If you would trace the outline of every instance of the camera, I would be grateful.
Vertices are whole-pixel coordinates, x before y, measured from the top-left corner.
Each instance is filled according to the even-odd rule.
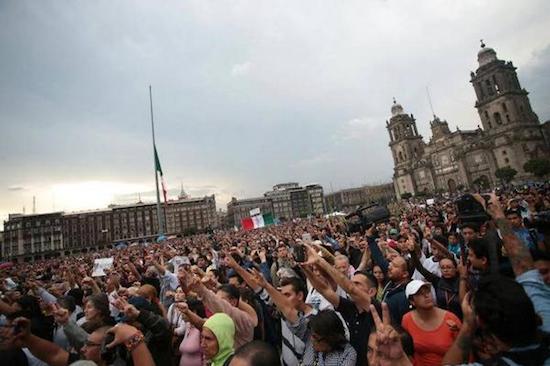
[[[481,224],[491,219],[485,210],[481,203],[477,201],[473,195],[469,194],[465,194],[455,200],[455,204],[457,208],[458,214],[458,219],[463,223],[467,222],[470,223],[476,223]],[[482,195],[486,203],[489,201],[490,196],[486,195]]]
[[[379,205],[377,203],[362,207],[351,213],[346,216],[346,218],[348,221],[348,234],[357,233],[363,233],[370,227],[374,224],[382,223],[388,220],[391,215],[387,207]]]

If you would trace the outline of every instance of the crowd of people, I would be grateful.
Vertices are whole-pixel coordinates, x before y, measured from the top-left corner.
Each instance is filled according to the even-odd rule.
[[[243,366],[284,366],[489,365],[550,365],[550,247],[547,234],[550,205],[550,184],[483,195],[468,195],[472,202],[465,208],[452,199],[402,201],[392,207],[393,215],[384,222],[368,223],[355,232],[342,217],[321,217],[293,220],[253,231],[227,230],[166,240],[161,242],[28,263],[18,263],[0,270],[0,365],[30,365]],[[113,264],[100,275],[92,277],[95,259],[113,257]],[[466,208],[481,207],[476,216]]]

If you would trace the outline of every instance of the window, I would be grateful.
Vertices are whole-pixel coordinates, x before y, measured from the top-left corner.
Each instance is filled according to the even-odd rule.
[[[485,82],[486,83],[486,87],[488,95],[494,95],[494,91],[492,86],[490,80],[487,79]]]
[[[505,158],[504,161],[507,165],[509,163],[509,159],[507,158]]]
[[[501,116],[499,112],[496,112],[493,114],[495,122],[499,125],[503,124],[502,123],[502,121]]]
[[[504,112],[508,112],[507,108],[506,103],[502,103],[502,108]]]
[[[502,155],[507,155],[507,154],[506,150],[502,150]]]
[[[499,86],[495,75],[492,75],[492,79],[496,90],[497,94],[500,93]]]
[[[480,93],[480,99],[483,99],[485,96],[485,94],[483,90],[483,86],[482,86],[481,82],[477,82],[477,86]]]
[[[489,116],[488,111],[484,111],[484,116],[489,128],[493,128],[492,127],[491,121]]]

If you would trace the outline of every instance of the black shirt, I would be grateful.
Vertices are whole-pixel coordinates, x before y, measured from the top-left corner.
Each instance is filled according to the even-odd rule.
[[[371,313],[364,310],[360,312],[354,302],[344,297],[340,296],[339,306],[335,310],[341,314],[348,327],[350,335],[350,344],[353,346],[357,353],[357,360],[356,365],[361,366],[367,366],[367,346],[369,336],[374,327],[374,322]],[[373,304],[380,312],[380,304],[373,300]]]

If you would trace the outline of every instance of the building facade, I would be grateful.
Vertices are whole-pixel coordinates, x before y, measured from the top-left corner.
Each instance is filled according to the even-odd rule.
[[[288,183],[283,183],[275,185],[271,191],[265,193],[264,196],[272,200],[273,208],[273,213],[275,217],[281,220],[289,219],[293,217],[292,207],[291,203],[290,190],[300,188],[299,184],[294,182],[290,182]]]
[[[239,199],[233,198],[227,205],[227,225],[233,227],[233,226],[240,227],[242,219],[251,216],[250,211],[254,209],[259,208],[262,214],[271,213],[276,220],[283,221],[295,218],[324,214],[325,210],[323,187],[317,184],[313,184],[303,187],[294,182],[276,184],[272,190],[265,193],[263,197],[243,199]]]
[[[26,256],[30,258],[38,257],[47,258],[57,256],[63,248],[62,223],[63,212],[56,212],[54,213],[25,215],[21,214],[10,214],[7,221],[4,221],[4,226],[2,246],[2,251],[3,259]]]
[[[4,259],[9,259],[29,261],[49,257],[102,249],[118,242],[127,242],[156,239],[158,231],[156,203],[140,203],[122,206],[112,205],[108,209],[69,213],[62,212],[34,215],[10,215],[7,221],[4,221],[4,228],[1,254]],[[167,202],[162,211],[165,216],[166,228],[166,235],[184,234],[190,231],[203,231],[217,227],[219,223],[216,211],[215,195],[198,198],[184,198]]]
[[[391,110],[392,117],[386,122],[394,164],[393,185],[398,198],[407,193],[413,194],[443,191],[453,193],[462,187],[471,187],[475,186],[488,188],[499,184],[495,175],[498,168],[509,167],[515,169],[518,173],[515,179],[524,180],[532,178],[523,168],[524,163],[533,158],[548,156],[549,144],[546,134],[548,122],[542,125],[531,107],[527,91],[520,86],[516,71],[511,61],[506,62],[498,59],[494,50],[483,45],[478,54],[479,69],[471,73],[471,81],[477,97],[475,105],[482,124],[475,130],[463,131],[459,129],[451,132],[447,122],[436,117],[430,122],[432,136],[428,143],[424,142],[423,138],[418,132],[414,116],[405,113],[402,106],[394,100]]]
[[[357,209],[362,206],[365,206],[372,203],[376,203],[384,205],[395,199],[395,193],[393,183],[385,183],[387,184],[372,185],[368,185],[340,190],[329,194],[325,195],[325,204],[327,212],[334,212],[336,211],[348,213]]]

